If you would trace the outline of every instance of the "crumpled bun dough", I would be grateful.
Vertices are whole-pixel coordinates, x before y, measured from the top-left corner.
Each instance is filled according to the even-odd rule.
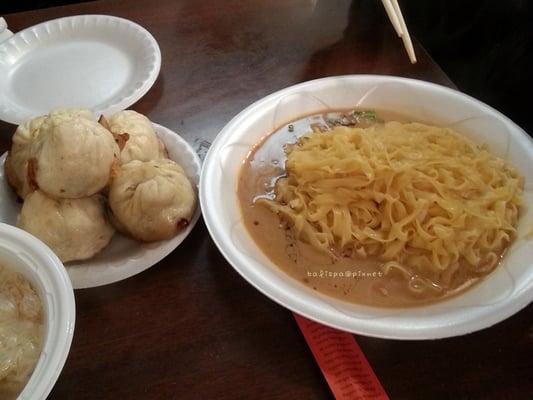
[[[148,118],[143,115],[132,110],[125,110],[115,114],[106,121],[107,126],[121,147],[120,159],[121,163],[126,163],[133,160],[146,161],[166,158],[166,150],[164,146],[157,136],[152,124]]]
[[[111,133],[94,120],[78,116],[71,117],[56,116],[52,113],[42,124],[38,134],[31,144],[28,171],[29,180],[34,182],[35,186],[53,197],[66,198],[78,198],[90,196],[100,191],[108,184],[112,170],[118,159],[119,149]]]
[[[37,237],[49,246],[63,262],[88,259],[95,255],[107,245],[113,236],[114,229],[106,218],[103,198],[99,195],[78,199],[54,199],[38,190],[27,195],[19,217],[18,226]]]
[[[67,120],[77,118],[81,118],[93,121],[97,121],[94,115],[90,110],[84,109],[77,109],[74,108],[70,109],[60,109],[52,111],[48,114],[49,117],[55,119],[65,119]]]
[[[122,165],[116,177],[112,179],[109,189],[109,205],[118,224],[118,228],[138,240],[148,242],[167,239],[173,236],[190,222],[196,206],[196,194],[192,185],[181,167],[173,161],[168,159],[161,159],[144,162],[135,160]]]

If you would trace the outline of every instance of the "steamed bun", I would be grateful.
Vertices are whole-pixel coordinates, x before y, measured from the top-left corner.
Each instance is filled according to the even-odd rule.
[[[180,166],[170,159],[160,159],[144,162],[135,160],[122,165],[116,177],[112,179],[109,189],[109,205],[118,224],[118,228],[136,239],[148,242],[170,238],[189,223],[193,215],[196,204],[196,197],[195,190]]]
[[[5,162],[5,171],[8,182],[15,190],[19,197],[24,198],[31,190],[27,177],[27,162],[29,158],[29,153],[30,145],[35,138],[39,134],[39,129],[48,116],[40,116],[18,126],[12,139],[12,146]]]
[[[117,141],[125,143],[121,148],[120,159],[121,163],[126,163],[133,160],[146,161],[155,160],[166,157],[166,149],[155,133],[153,126],[149,119],[145,116],[132,110],[126,110],[117,113],[107,120],[107,124],[108,128],[112,133]]]
[[[20,198],[24,198],[31,190],[27,177],[27,162],[30,156],[30,145],[38,135],[43,124],[49,117],[57,120],[62,119],[83,118],[95,121],[94,115],[89,110],[79,109],[60,109],[52,112],[48,115],[38,117],[18,126],[12,139],[12,146],[5,163],[6,176],[9,183],[15,190]]]
[[[48,114],[49,117],[55,119],[65,119],[67,120],[77,118],[88,119],[86,120],[96,121],[94,114],[90,110],[84,109],[77,109],[74,108],[70,109],[58,109],[53,111]]]
[[[99,195],[78,199],[54,199],[37,190],[27,195],[19,217],[18,226],[37,237],[48,245],[63,262],[88,259],[103,249],[109,242],[113,236],[114,230],[110,223],[106,220],[103,198]]]
[[[75,115],[56,115],[52,114],[42,123],[38,135],[31,144],[28,171],[29,177],[39,189],[51,196],[62,198],[78,198],[90,196],[98,192],[108,184],[112,170],[118,161],[119,149],[111,133],[94,120]]]

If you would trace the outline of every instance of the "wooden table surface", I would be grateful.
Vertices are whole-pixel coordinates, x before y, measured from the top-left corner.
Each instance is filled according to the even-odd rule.
[[[77,317],[75,334],[69,357],[50,399],[321,399],[333,397],[289,311],[271,301],[247,284],[221,256],[201,220],[186,241],[166,259],[140,275],[113,285],[76,291]],[[45,20],[69,15],[99,13],[126,17],[146,27],[158,41],[162,52],[162,72],[152,89],[133,108],[148,115],[154,121],[176,131],[201,151],[232,117],[255,100],[294,83],[330,75],[366,73],[406,76],[454,86],[420,45],[414,42],[419,61],[415,66],[409,64],[400,40],[394,35],[378,1],[272,0],[211,0],[193,1],[151,0],[104,0],[5,16],[9,26],[14,32]],[[531,305],[506,321],[480,332],[445,340],[404,342],[355,336],[391,399],[527,399],[533,394],[533,309]],[[0,150],[7,150],[14,127],[0,122]]]

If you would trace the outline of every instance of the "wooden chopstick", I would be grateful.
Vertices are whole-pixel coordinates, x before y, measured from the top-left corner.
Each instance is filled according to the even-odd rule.
[[[395,9],[390,0],[382,0],[382,3],[385,9],[389,19],[391,22],[396,32],[399,37],[402,37],[402,31],[398,17],[397,17]]]
[[[410,35],[405,23],[400,7],[397,0],[382,0],[382,2],[394,28],[399,36],[401,37],[405,48],[411,63],[413,64],[417,62],[417,61]]]

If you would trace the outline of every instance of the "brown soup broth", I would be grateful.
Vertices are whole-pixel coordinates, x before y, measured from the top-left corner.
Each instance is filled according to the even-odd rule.
[[[306,116],[287,123],[265,137],[252,149],[243,163],[239,178],[237,191],[244,223],[248,232],[261,250],[272,262],[288,275],[319,292],[352,303],[385,307],[400,307],[421,305],[436,301],[462,291],[477,281],[480,277],[466,277],[463,284],[451,290],[426,290],[420,293],[416,293],[409,289],[406,278],[398,274],[389,274],[385,276],[379,268],[383,261],[370,258],[343,257],[335,259],[292,237],[290,229],[285,227],[278,215],[261,205],[255,204],[255,200],[262,197],[273,198],[276,180],[285,175],[286,147],[295,144],[299,138],[315,129],[325,131],[336,125],[358,126],[362,128],[389,120],[408,122],[413,120],[396,113],[385,111],[377,111],[378,120],[362,118],[358,120],[353,118],[352,110],[336,110]]]

